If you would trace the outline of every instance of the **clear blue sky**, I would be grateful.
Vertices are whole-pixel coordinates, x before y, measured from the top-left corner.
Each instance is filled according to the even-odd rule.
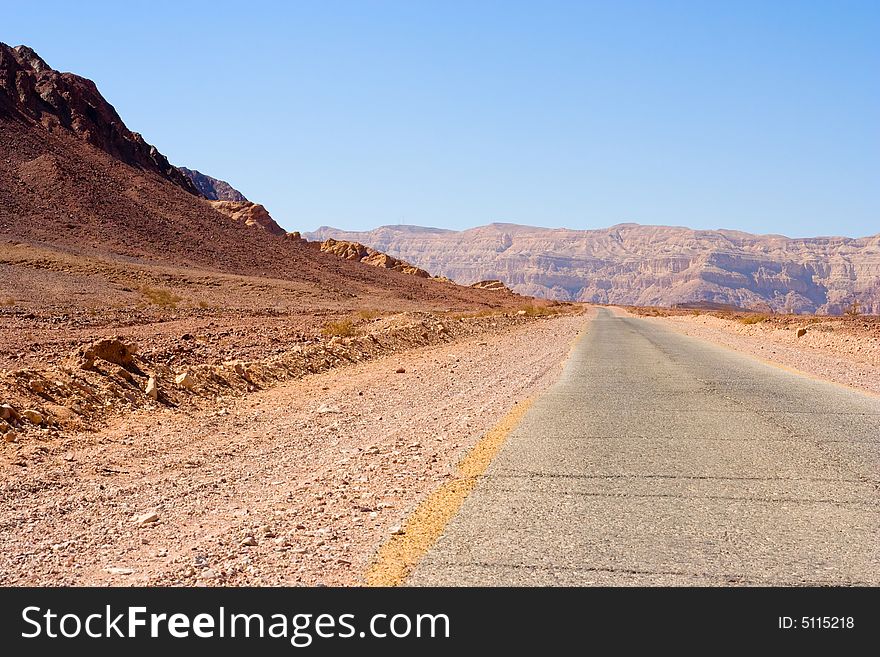
[[[578,228],[600,227],[627,221],[803,235],[838,234],[857,236],[880,232],[880,1],[864,1],[546,2],[365,1],[249,2],[20,2],[3,6],[0,41],[29,44],[54,67],[91,77],[129,125],[176,162],[227,180],[253,200],[264,203],[283,227],[310,230],[324,223],[354,230],[400,222],[458,228],[498,221]]]

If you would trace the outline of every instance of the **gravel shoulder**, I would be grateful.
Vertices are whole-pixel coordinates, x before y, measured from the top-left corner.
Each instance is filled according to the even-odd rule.
[[[655,317],[638,316],[651,322],[655,322],[686,335],[699,338],[752,355],[777,365],[782,365],[816,377],[880,395],[880,325],[870,318],[859,324],[859,330],[853,330],[854,321],[843,322],[836,318],[821,318],[805,317],[782,325],[766,322],[745,324],[740,320],[723,318],[708,314],[683,314],[675,316]],[[614,310],[619,313],[632,314],[620,309]]]
[[[516,403],[537,394],[555,381],[574,340],[590,319],[583,315],[541,319],[452,343],[420,348],[372,361],[334,369],[226,401],[223,408],[167,408],[137,411],[114,420],[104,431],[69,435],[61,446],[25,466],[3,462],[0,502],[0,585],[357,585],[377,548],[398,528],[417,503],[452,475],[457,461]]]

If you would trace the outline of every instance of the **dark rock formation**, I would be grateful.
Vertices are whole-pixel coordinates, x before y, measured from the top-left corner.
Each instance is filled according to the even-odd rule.
[[[201,195],[210,200],[228,201],[237,202],[247,202],[248,200],[243,194],[226,182],[201,173],[201,172],[183,167],[178,167],[183,174],[190,179]]]

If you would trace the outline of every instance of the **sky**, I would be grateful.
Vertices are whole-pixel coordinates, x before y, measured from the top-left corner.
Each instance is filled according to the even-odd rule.
[[[598,228],[625,222],[731,229],[796,236],[836,235],[861,236],[880,232],[880,2],[786,0],[553,2],[430,1],[196,2],[58,2],[52,0],[3,6],[0,42],[31,45],[52,67],[92,78],[126,123],[176,163],[225,180],[270,211],[287,230],[310,230],[325,224],[354,231],[401,223],[460,229],[495,222],[574,228]]]

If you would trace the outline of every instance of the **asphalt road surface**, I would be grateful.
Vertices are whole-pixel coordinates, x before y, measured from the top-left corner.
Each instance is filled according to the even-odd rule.
[[[533,405],[440,538],[411,575],[410,585],[879,585],[880,576],[880,399],[793,373],[709,343],[680,335],[645,320],[616,316],[601,308],[584,337],[578,342],[560,380]]]

